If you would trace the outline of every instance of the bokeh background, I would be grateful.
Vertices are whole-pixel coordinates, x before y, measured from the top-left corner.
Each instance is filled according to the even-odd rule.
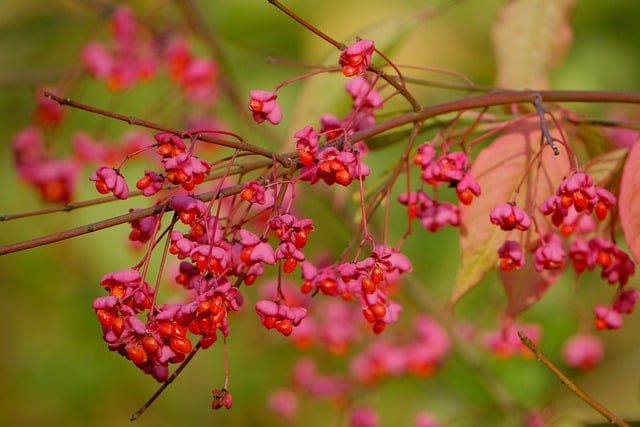
[[[0,424],[10,426],[113,426],[127,424],[130,415],[158,386],[127,361],[107,351],[90,303],[103,292],[98,283],[103,273],[132,266],[140,257],[124,243],[128,229],[122,226],[47,246],[0,257]],[[11,137],[30,122],[35,89],[77,77],[72,94],[77,100],[170,125],[176,110],[162,108],[171,101],[171,93],[152,84],[116,94],[78,74],[79,50],[89,40],[106,36],[104,3],[88,1],[5,0],[0,18],[0,215],[44,208],[36,193],[17,179],[10,149]],[[479,348],[458,348],[436,374],[427,380],[402,378],[363,393],[362,401],[379,409],[384,425],[409,425],[416,410],[428,409],[447,425],[510,425],[502,415],[495,387],[503,388],[513,401],[535,409],[553,403],[564,427],[599,422],[598,415],[564,390],[555,378],[533,359],[499,360]],[[233,319],[229,352],[234,409],[210,411],[210,389],[223,385],[222,351],[218,345],[198,355],[191,364],[136,424],[140,426],[198,425],[243,426],[296,425],[312,426],[345,425],[330,403],[303,399],[298,417],[290,421],[280,420],[265,407],[269,390],[287,384],[291,365],[299,355],[279,336],[265,332],[250,309]],[[482,84],[494,83],[495,70],[490,31],[503,0],[456,1],[412,27],[404,39],[398,36],[408,25],[404,19],[411,11],[444,5],[434,1],[326,0],[322,2],[287,2],[301,15],[337,39],[349,42],[355,35],[389,41],[389,51],[395,62],[455,70]],[[285,62],[333,63],[337,52],[262,0],[196,1],[202,20],[217,38],[241,95],[255,88],[267,89],[301,71]],[[575,39],[565,60],[551,75],[552,88],[640,91],[640,3],[632,0],[579,0],[572,20]],[[608,347],[606,363],[587,374],[570,372],[577,381],[620,415],[640,420],[640,349],[637,332],[640,325],[636,315],[629,318],[623,330],[603,334]],[[276,144],[329,108],[344,108],[341,84],[326,77],[290,86],[279,96],[286,114],[281,126],[266,130],[234,116],[233,107],[222,102],[217,113],[255,141]],[[436,235],[418,230],[404,246],[414,263],[413,279],[431,308],[445,307],[458,262],[456,230],[445,230]],[[539,304],[524,314],[524,321],[538,321],[546,327],[541,347],[556,361],[564,338],[577,329],[576,306],[589,307],[591,301],[606,300],[612,291],[600,282],[587,280],[576,289],[570,277],[554,286]],[[136,205],[135,201],[96,206],[71,212],[0,222],[0,244],[8,244],[109,217]],[[314,244],[329,251],[340,250],[349,239],[349,229],[334,226],[354,207],[336,208],[335,201],[315,192],[302,209],[316,214],[318,232]],[[455,317],[495,328],[504,296],[494,277],[489,277],[460,303]],[[65,140],[78,127],[111,138],[126,130],[126,125],[72,110],[65,128],[56,134],[56,151],[68,150]],[[180,7],[172,2],[131,2],[142,16],[163,18],[180,26]],[[386,168],[400,148],[394,146],[369,159],[373,170]],[[427,88],[421,94],[424,104],[445,101],[456,94]],[[580,106],[580,111],[605,119],[615,112],[608,106]],[[78,201],[94,197],[92,183],[83,180],[77,194]],[[267,57],[282,59],[278,64],[267,63]],[[401,225],[391,231],[399,236],[403,229]]]

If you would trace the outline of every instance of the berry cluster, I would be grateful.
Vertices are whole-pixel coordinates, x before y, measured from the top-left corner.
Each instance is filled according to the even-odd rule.
[[[635,265],[629,256],[613,242],[600,234],[596,221],[604,221],[616,203],[616,198],[608,190],[596,186],[592,177],[587,173],[576,172],[562,181],[554,194],[548,197],[539,207],[541,213],[549,218],[552,224],[557,230],[539,236],[532,248],[534,268],[539,272],[546,270],[562,270],[570,263],[577,274],[600,267],[601,277],[609,283],[618,285],[618,291],[610,308],[599,304],[594,309],[597,329],[618,329],[622,324],[621,314],[631,313],[638,296],[638,291],[632,288],[625,288],[631,275],[635,272]],[[522,232],[528,231],[532,223],[529,215],[513,203],[505,203],[495,206],[489,216],[490,221],[505,231],[516,230]],[[520,242],[508,239],[498,250],[501,270],[519,269],[524,266],[526,257]]]
[[[448,225],[461,226],[461,213],[482,195],[481,174],[470,173],[475,142],[458,141],[455,131],[438,143],[436,138],[412,150],[416,131],[388,183],[371,198],[363,184],[372,171],[363,160],[370,150],[361,134],[376,125],[379,112],[391,97],[401,94],[418,111],[400,73],[393,78],[371,63],[376,48],[373,40],[359,39],[342,50],[336,66],[285,81],[270,91],[250,90],[248,106],[253,122],[277,125],[284,119],[277,92],[290,83],[323,72],[342,72],[351,107],[342,117],[322,113],[316,126],[306,125],[293,134],[295,150],[283,155],[255,146],[219,126],[196,126],[202,117],[190,118],[184,132],[153,124],[145,125],[160,132],[153,135],[130,133],[117,148],[79,132],[73,135],[71,155],[61,159],[51,154],[46,134],[65,118],[61,106],[40,94],[32,125],[15,136],[12,148],[20,177],[36,186],[46,201],[71,202],[78,172],[84,164],[98,165],[89,177],[99,194],[125,199],[140,195],[153,198],[154,214],[131,221],[130,241],[147,248],[142,260],[132,268],[108,273],[99,282],[108,294],[95,299],[93,306],[109,349],[117,352],[159,382],[169,379],[169,365],[184,362],[194,350],[210,348],[222,334],[224,343],[230,332],[230,316],[255,296],[254,309],[262,326],[286,336],[301,349],[317,344],[331,355],[351,355],[348,375],[324,374],[312,358],[302,358],[294,368],[292,389],[310,396],[348,401],[355,390],[400,375],[428,376],[441,365],[452,347],[448,334],[430,317],[419,313],[406,336],[367,343],[365,337],[380,334],[399,319],[403,307],[396,296],[404,274],[413,270],[410,260],[401,252],[401,244],[411,231],[411,221],[417,217],[424,229],[434,232]],[[604,231],[608,221],[612,228],[616,197],[577,168],[534,211],[513,201],[498,204],[481,217],[509,235],[497,251],[501,271],[521,270],[529,259],[537,273],[560,272],[571,266],[578,275],[598,268],[602,279],[618,287],[610,305],[595,305],[596,329],[618,329],[623,324],[622,315],[632,313],[640,292],[626,285],[636,269],[632,258]],[[129,6],[118,6],[113,11],[109,43],[88,42],[81,55],[86,74],[106,83],[109,89],[122,91],[162,73],[194,108],[209,109],[218,97],[218,66],[212,59],[195,57],[183,36],[171,33],[160,35],[138,22]],[[315,223],[304,215],[297,198],[308,185],[357,187],[361,210],[358,234],[337,260],[314,261],[307,243]],[[389,243],[388,216],[381,232],[371,220],[379,203],[387,200],[402,170],[411,174],[407,159],[412,156],[419,185],[413,189],[407,176],[407,189],[396,200],[407,209],[408,231],[395,246]],[[538,326],[509,324],[484,336],[484,345],[500,357],[526,354],[517,330],[523,331],[536,343],[542,334]],[[568,366],[587,370],[602,358],[601,343],[593,336],[579,335],[566,342],[564,353]],[[145,152],[155,161],[130,189],[124,174],[124,164]],[[381,420],[373,409],[363,405],[350,408],[348,416],[351,426],[378,426]],[[297,410],[293,390],[281,390],[270,399],[273,410],[290,417]],[[180,295],[165,303],[158,299],[172,261],[176,272],[170,281]],[[205,160],[203,139],[234,151],[220,160]],[[212,409],[233,406],[226,379],[224,387],[213,390]],[[151,254],[161,251],[162,262],[152,287],[148,281]],[[426,427],[436,425],[429,413],[419,413],[414,424]],[[483,114],[462,135],[467,138],[484,119]],[[274,292],[267,294],[265,283],[275,283]],[[384,98],[381,92],[390,88],[397,90]],[[416,120],[414,129],[422,131],[422,120]],[[299,266],[300,280],[291,285]],[[456,191],[448,197],[442,187]]]
[[[443,152],[437,158],[434,145],[427,142],[419,146],[413,161],[420,169],[422,182],[431,185],[437,196],[437,188],[443,184],[455,189],[458,200],[465,205],[471,204],[474,197],[481,195],[481,187],[469,172],[470,162],[468,155],[463,152]],[[457,205],[432,196],[421,188],[416,191],[409,191],[398,196],[398,201],[407,207],[409,219],[418,218],[425,229],[434,232],[447,225],[460,226],[460,211]]]

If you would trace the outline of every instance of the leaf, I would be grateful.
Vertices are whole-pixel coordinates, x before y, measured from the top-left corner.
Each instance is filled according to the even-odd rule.
[[[569,122],[564,125],[564,129],[567,135],[567,138],[573,150],[579,154],[583,153],[586,159],[590,159],[599,156],[608,152],[615,147],[601,127],[588,123],[571,123]]]
[[[517,89],[544,89],[548,87],[548,76],[550,69],[562,59],[572,42],[573,35],[569,20],[575,5],[575,0],[515,0],[507,3],[502,9],[492,31],[492,38],[497,64],[497,86]]]
[[[562,272],[559,270],[543,270],[541,273],[536,271],[532,262],[527,262],[523,268],[518,270],[500,271],[500,277],[508,297],[508,302],[504,313],[505,321],[509,322],[540,299],[551,285],[557,281]]]
[[[640,172],[640,139],[630,149],[624,167],[621,180],[618,206],[620,221],[624,235],[630,251],[637,262],[640,258]]]
[[[593,158],[583,166],[583,172],[590,174],[593,178],[596,185],[601,186],[606,186],[617,173],[619,172],[622,165],[628,152],[628,148],[621,148],[619,149],[615,149]]]
[[[450,302],[453,304],[480,281],[488,271],[496,267],[498,262],[497,249],[508,239],[519,241],[525,251],[531,248],[538,238],[532,228],[526,232],[515,231],[505,232],[489,221],[489,214],[492,208],[498,204],[511,201],[517,186],[540,147],[541,133],[538,119],[534,118],[514,125],[479,153],[470,170],[471,175],[477,180],[482,189],[482,195],[476,198],[470,206],[460,206],[461,230],[460,236],[461,261],[458,269]],[[537,208],[541,202],[554,192],[571,167],[565,150],[561,150],[559,156],[554,156],[549,147],[545,146],[540,161],[534,164],[522,186],[516,203],[531,216],[536,215],[539,233],[544,234],[550,231],[550,224],[538,212]],[[553,137],[559,138],[558,130],[550,130]]]

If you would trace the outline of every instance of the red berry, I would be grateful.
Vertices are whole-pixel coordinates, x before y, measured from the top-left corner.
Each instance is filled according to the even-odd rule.
[[[176,323],[175,325],[174,323],[174,331],[173,335],[176,337],[180,338],[184,338],[186,335],[186,329],[181,325]]]
[[[330,295],[336,295],[337,291],[337,284],[335,280],[328,278],[319,282],[318,286],[321,291],[325,294]]]
[[[263,325],[268,329],[272,329],[275,325],[277,320],[276,317],[272,316],[266,316],[263,320]]]
[[[102,194],[107,194],[111,191],[107,185],[104,181],[96,181],[95,186],[97,191]]]
[[[356,55],[352,55],[348,57],[348,61],[349,65],[354,66],[358,66],[362,62],[364,58],[363,55],[357,54]]]
[[[244,263],[250,263],[251,261],[251,254],[255,246],[245,246],[241,249],[240,256],[240,260]]]
[[[200,341],[200,342],[202,349],[206,349],[213,345],[217,339],[217,336],[215,332],[214,333],[208,334],[202,337]]]
[[[277,321],[275,324],[275,328],[284,335],[288,336],[292,333],[293,327],[289,319],[282,319],[284,320]]]
[[[294,245],[299,249],[303,248],[306,244],[308,240],[308,234],[305,230],[301,230],[296,233],[295,234]]]
[[[172,349],[177,353],[181,353],[186,354],[192,352],[192,345],[189,339],[183,338],[171,337],[169,340],[169,344]]]
[[[194,220],[196,215],[195,211],[184,211],[179,213],[179,218],[182,223],[186,224],[190,224]]]
[[[376,320],[376,318],[372,311],[369,307],[363,309],[363,315],[366,320],[370,323],[374,323]]]
[[[223,307],[223,308],[219,310],[216,314],[212,314],[211,319],[214,324],[217,324],[221,322],[227,314],[227,312],[226,308]]]
[[[377,303],[370,307],[371,311],[376,318],[381,318],[385,316],[387,311],[385,305],[381,304],[382,303]]]
[[[172,148],[171,144],[167,143],[164,143],[159,145],[157,150],[158,154],[164,157],[167,157],[172,155]]]
[[[150,176],[146,175],[145,175],[137,181],[136,186],[139,190],[143,190],[149,186],[152,182],[152,178]]]
[[[382,268],[377,264],[372,268],[371,275],[371,279],[375,284],[382,282],[384,279],[384,272]]]
[[[310,152],[302,150],[298,150],[299,156],[299,158],[301,162],[304,166],[308,166],[312,164],[314,162],[314,158],[312,154]]]
[[[100,323],[104,326],[109,327],[112,325],[113,319],[113,315],[107,311],[103,309],[97,309],[96,314]]]
[[[245,200],[246,201],[250,201],[255,195],[256,191],[252,188],[245,188],[241,191],[240,195],[241,199]]]
[[[204,301],[200,301],[196,309],[197,312],[200,313],[204,313],[209,311],[211,307],[211,302],[208,300],[202,300]]]
[[[346,186],[350,184],[352,180],[352,176],[351,175],[347,169],[343,169],[338,171],[334,175],[336,182],[344,186]]]
[[[249,109],[254,112],[261,112],[263,108],[263,103],[260,101],[252,98],[249,104]]]
[[[560,196],[561,202],[561,206],[566,209],[570,207],[571,206],[573,202],[573,198],[571,195],[563,194]]]
[[[147,353],[143,347],[138,345],[133,346],[129,346],[126,348],[127,354],[130,360],[131,360],[136,364],[141,364],[145,363],[148,359]]]
[[[469,205],[472,203],[474,194],[473,193],[470,189],[467,189],[462,192],[457,193],[459,201],[463,204],[465,205]]]
[[[283,266],[283,270],[286,274],[290,273],[294,270],[297,265],[297,261],[294,257],[289,257],[284,261]]]
[[[125,320],[120,317],[115,317],[117,318],[113,319],[112,324],[111,323],[112,330],[116,336],[120,336],[124,330],[124,321]]]
[[[377,321],[373,326],[373,332],[376,334],[380,334],[385,329],[386,325],[386,323],[381,321]]]
[[[174,334],[174,324],[171,322],[164,322],[159,325],[158,331],[161,335],[166,337],[175,335]]]
[[[301,286],[301,292],[305,294],[306,294],[310,293],[312,289],[312,285],[310,281],[306,280],[308,281],[303,282],[303,283]]]
[[[159,346],[159,344],[155,337],[151,336],[144,336],[142,340],[142,344],[144,348],[148,351],[152,353],[154,353],[158,350]]]
[[[608,210],[605,204],[600,202],[598,202],[595,207],[595,212],[598,219],[602,221],[606,218]]]
[[[373,294],[377,288],[376,284],[368,277],[364,277],[361,283],[362,289],[365,293],[369,294]]]

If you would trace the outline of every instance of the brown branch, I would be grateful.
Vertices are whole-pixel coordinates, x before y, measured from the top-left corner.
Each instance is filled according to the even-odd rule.
[[[61,105],[68,106],[96,114],[108,117],[125,122],[129,124],[172,134],[184,137],[188,135],[183,131],[131,116],[127,116],[74,101],[69,98],[63,98],[45,90],[44,95],[49,98],[57,102]],[[221,146],[254,153],[270,159],[274,158],[285,167],[289,167],[291,163],[289,159],[273,152],[254,145],[249,144],[243,141],[237,141],[229,140],[213,136],[201,134],[195,134],[192,138]]]
[[[350,135],[350,140],[355,141],[365,139],[391,129],[408,124],[421,121],[441,115],[453,112],[493,106],[499,106],[517,103],[531,103],[536,96],[543,102],[590,103],[621,103],[640,104],[640,92],[587,91],[579,91],[553,90],[551,91],[513,91],[495,92],[448,102],[422,108],[420,112],[411,112],[400,115]]]
[[[611,424],[623,427],[630,427],[630,425],[623,420],[619,419],[618,417],[597,401],[559,370],[539,349],[522,331],[518,331],[518,335],[523,344],[528,347],[543,364],[570,390],[590,406],[605,417]]]
[[[622,103],[640,104],[640,92],[585,91],[507,91],[486,94],[474,97],[457,100],[424,108],[420,111],[403,114],[355,133],[349,136],[350,141],[363,140],[395,128],[412,123],[419,122],[441,115],[457,111],[516,103],[531,103],[535,98],[543,102]],[[0,255],[44,245],[124,223],[147,216],[155,215],[162,211],[162,205],[152,207],[51,235],[0,247]],[[180,135],[180,131],[152,123],[87,106],[47,93],[48,96],[64,105],[70,105],[130,123]],[[198,134],[199,139],[238,149],[247,150],[271,158],[275,158],[290,169],[296,166],[291,164],[295,154],[276,154],[251,145]],[[204,201],[209,201],[215,194],[211,192],[197,196]],[[241,191],[241,185],[232,187],[236,193]],[[225,193],[230,194],[226,188]],[[286,173],[292,173],[289,169]]]
[[[134,220],[167,212],[172,211],[168,202],[147,208],[134,211],[121,215],[52,234],[8,245],[0,246],[0,255],[3,255],[44,245],[64,240],[130,222]],[[206,203],[212,199],[239,193],[243,187],[242,183],[224,189],[217,193],[213,191],[201,194],[194,197]]]
[[[171,376],[166,379],[163,383],[145,403],[130,416],[130,421],[134,421],[138,419],[143,413],[164,391],[177,377],[180,373],[187,365],[201,348],[201,342],[198,342],[193,350],[189,354],[185,359],[176,369]]]

